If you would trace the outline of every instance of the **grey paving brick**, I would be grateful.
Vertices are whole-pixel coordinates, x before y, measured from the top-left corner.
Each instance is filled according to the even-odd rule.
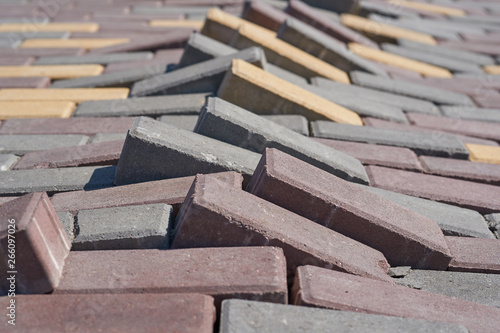
[[[493,109],[473,107],[455,106],[441,106],[440,108],[444,116],[472,120],[484,121],[489,122],[500,122],[500,109]]]
[[[500,239],[500,213],[496,213],[492,214],[484,215],[490,229],[495,236],[495,237]]]
[[[136,118],[127,136],[117,168],[115,184],[119,185],[170,178],[196,175],[198,173],[213,173],[223,171],[237,171],[247,176],[252,174],[260,159],[260,155],[238,147],[194,133],[176,128],[167,124],[144,117]]]
[[[400,108],[406,112],[416,112],[432,114],[439,114],[439,108],[431,102],[387,92],[383,92],[379,90],[352,85],[348,85],[323,78],[317,77],[311,79],[311,84],[319,87],[333,93],[349,94],[354,98],[358,98],[361,96],[367,100],[395,106]]]
[[[341,91],[338,91],[334,89],[323,89],[319,87],[305,83],[299,85],[303,88],[335,103],[345,107],[357,113],[361,116],[371,117],[402,123],[408,124],[408,120],[402,109],[396,106],[364,99],[359,97],[359,95],[355,95]]]
[[[465,51],[463,50],[451,49],[444,46],[437,46],[421,43],[415,41],[404,39],[398,39],[398,44],[407,48],[412,49],[418,50],[432,54],[440,55],[451,58],[457,59],[462,61],[476,64],[481,65],[491,65],[495,63],[492,57],[485,55],[477,53]]]
[[[182,129],[189,131],[194,131],[194,129],[198,120],[198,115],[165,115],[157,119],[157,120],[168,124],[176,127]]]
[[[80,210],[76,216],[76,233],[72,247],[73,250],[105,250],[138,249],[168,248],[172,218],[172,206],[165,204],[149,204],[147,205],[141,205],[107,208],[88,210]]]
[[[426,63],[441,67],[454,72],[484,73],[480,65],[471,63],[468,61],[459,60],[446,56],[430,53],[426,50],[420,50],[412,48],[403,47],[392,44],[384,43],[382,45],[382,49],[393,54],[394,54]]]
[[[354,83],[361,86],[407,96],[426,100],[440,104],[474,106],[473,101],[468,96],[420,84],[407,82],[400,80],[393,80],[380,77],[357,71],[350,73],[351,79]]]
[[[126,137],[126,133],[99,133],[94,135],[89,139],[88,145],[89,144],[101,143],[104,142],[121,140],[125,141]]]
[[[307,80],[303,77],[284,69],[278,66],[268,63],[267,66],[266,70],[270,73],[278,77],[297,85],[303,85],[307,84]]]
[[[45,38],[54,39],[65,39],[69,38],[70,34],[69,32],[49,31],[27,31],[25,32],[0,32],[0,39],[5,39],[18,40],[22,41],[26,39],[47,39]]]
[[[55,81],[51,86],[53,88],[84,88],[107,87],[112,87],[129,86],[135,82],[168,72],[168,64],[153,64],[142,67],[116,72],[108,73],[96,76],[83,77],[79,78]]]
[[[145,60],[153,58],[154,54],[151,52],[131,52],[127,53],[116,53],[102,54],[93,55],[93,54],[78,56],[67,56],[45,57],[41,57],[36,60],[32,65],[60,65],[83,64],[101,64],[106,65],[112,63]]]
[[[75,218],[73,214],[69,212],[65,211],[67,212],[57,212],[57,214],[66,233],[71,242],[74,238],[75,237],[74,233],[75,229],[74,228]]]
[[[400,17],[409,18],[418,18],[419,16],[418,14],[401,6],[402,7],[395,8],[391,6],[388,6],[384,3],[377,2],[373,1],[360,1],[359,6],[359,11],[358,15],[365,17],[367,17],[371,14],[376,14],[394,18]]]
[[[441,271],[423,270],[411,270],[408,275],[401,278],[393,279],[397,284],[434,293],[462,299],[486,305],[500,308],[500,275],[496,274],[473,273],[467,272]]]
[[[337,40],[325,33],[317,29],[294,18],[288,18],[281,26],[278,32],[278,37],[288,43],[327,62],[344,71],[361,70],[385,77],[389,77],[386,71],[375,64],[359,56],[348,50],[344,43]]]
[[[305,3],[313,7],[324,9],[334,12],[341,13],[347,12],[351,12],[355,9],[357,5],[357,1],[353,0],[348,0],[334,1],[334,2],[327,0],[304,0],[304,4]]]
[[[205,103],[207,94],[186,94],[162,96],[141,97],[115,100],[87,101],[80,103],[74,113],[73,117],[95,117],[148,116],[175,115],[193,115],[198,114]]]
[[[368,179],[360,161],[346,154],[285,128],[237,106],[218,98],[209,98],[206,106],[203,110],[195,129],[197,133],[243,148],[262,154],[266,148],[276,148],[337,176],[357,183],[368,184]]]
[[[364,188],[395,203],[415,212],[425,216],[435,221],[440,227],[445,235],[450,236],[475,237],[480,238],[486,238],[490,239],[494,237],[490,231],[484,219],[478,212],[471,210],[429,200],[415,197],[394,192],[373,187],[366,186]]]
[[[23,155],[28,152],[45,150],[86,144],[89,139],[89,136],[79,135],[0,135],[0,153],[7,154]]]
[[[440,323],[417,319],[403,318],[389,316],[323,309],[300,306],[286,305],[233,299],[222,301],[220,333],[284,333],[292,331],[296,333],[321,332],[327,333],[342,332],[377,333],[388,332],[413,332],[417,333],[432,332],[452,333],[459,332],[469,332],[464,326],[446,323]]]
[[[397,130],[382,129],[364,126],[356,126],[352,125],[335,123],[330,121],[315,121],[311,123],[312,135],[316,137],[331,139],[386,145],[408,148],[420,155],[425,155],[447,157],[462,159],[467,159],[469,154],[463,143],[452,135],[442,134],[434,136],[430,136],[424,133],[412,132]]]
[[[19,159],[19,157],[13,154],[0,154],[0,171],[6,171],[10,169],[16,164]]]
[[[183,54],[179,63],[179,67],[185,67],[193,64],[212,59],[216,57],[228,55],[238,51],[234,48],[204,35],[197,33],[193,33],[189,38],[185,47]]]
[[[171,14],[204,14],[212,7],[194,6],[166,6],[162,7],[141,5],[134,5],[131,10],[131,14],[144,14],[153,15],[158,14],[160,15],[164,13]]]
[[[215,93],[223,79],[226,71],[231,68],[233,59],[241,59],[259,66],[265,68],[266,59],[263,50],[258,47],[252,47],[236,53],[209,60],[176,70],[170,73],[160,75],[135,83],[132,88],[131,95],[136,97],[141,96],[157,94],[196,93],[204,92]]]
[[[6,38],[4,39],[0,39],[0,48],[11,49],[17,49],[20,45],[22,41],[20,40],[14,39],[14,40]]]
[[[293,131],[301,134],[309,137],[309,124],[307,120],[304,116],[298,115],[262,115],[262,117],[275,123],[285,127]]]
[[[72,168],[50,169],[12,170],[3,172],[0,181],[0,194],[16,195],[35,192],[50,192],[48,193],[58,192],[80,190],[90,190],[112,186],[116,168],[115,166],[108,166],[104,167],[101,166],[97,167],[78,167]]]

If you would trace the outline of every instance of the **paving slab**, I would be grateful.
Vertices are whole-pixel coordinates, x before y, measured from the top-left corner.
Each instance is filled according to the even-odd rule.
[[[105,88],[55,89],[13,89],[0,89],[0,101],[68,101],[77,103],[88,100],[119,99],[126,99],[129,93],[129,88]]]
[[[430,53],[425,50],[420,50],[398,46],[392,44],[384,43],[382,45],[382,49],[388,52],[412,59],[424,62],[430,64],[445,68],[453,72],[462,72],[479,73],[483,73],[482,68],[477,64],[472,64],[468,61],[458,60],[448,56],[439,55]]]
[[[73,134],[92,135],[98,133],[116,133],[125,132],[129,129],[133,122],[134,118],[130,117],[111,118],[99,117],[89,117],[87,118],[50,119],[9,119],[5,121],[0,129],[0,134]]]
[[[467,149],[470,151],[470,160],[476,162],[488,163],[495,164],[500,164],[500,147],[496,147],[476,144],[466,144]]]
[[[289,82],[279,78],[239,59],[235,59],[231,68],[227,73],[217,93],[218,97],[252,112],[259,114],[299,114],[304,116],[309,120],[322,119],[326,119],[358,125],[362,124],[361,120],[358,115],[354,112],[327,100]]]
[[[354,70],[361,70],[369,72],[376,75],[380,75],[384,77],[388,77],[387,72],[375,64],[368,61],[360,57],[348,50],[344,44],[323,32],[313,27],[294,18],[287,18],[277,33],[278,38],[319,58],[330,64],[334,65],[340,69],[347,72]]]
[[[28,193],[44,191],[50,193],[80,190],[89,190],[103,188],[112,186],[116,168],[115,166],[80,167],[70,168],[48,169],[16,170],[4,171],[0,180],[0,193],[7,195],[18,195]]]
[[[9,78],[0,78],[0,89],[7,88],[46,88],[50,86],[51,82],[50,78],[46,77],[11,77]]]
[[[68,79],[95,76],[99,75],[104,71],[104,67],[100,65],[52,65],[44,66],[32,65],[30,66],[0,66],[0,77],[10,78],[11,77],[48,77],[52,79]]]
[[[198,121],[199,116],[197,115],[165,115],[158,118],[157,119],[158,121],[163,122],[176,127],[180,129],[183,129],[189,131],[194,131],[196,124]]]
[[[358,85],[384,91],[426,100],[439,104],[473,106],[475,105],[470,98],[465,95],[447,91],[433,87],[428,87],[424,85],[398,80],[393,80],[384,78],[357,71],[351,73],[351,80]]]
[[[305,266],[298,269],[292,292],[292,297],[294,305],[305,305],[339,310],[361,312],[398,317],[420,319],[438,322],[443,322],[464,326],[471,332],[496,332],[500,322],[500,309],[446,296],[413,289],[401,286],[397,286],[361,277],[311,266]],[[332,284],[336,288],[331,288]]]
[[[110,73],[106,73],[98,76],[84,77],[65,80],[59,80],[54,82],[51,87],[56,88],[88,88],[111,87],[128,87],[135,83],[135,82],[166,73],[168,70],[168,65],[163,63],[159,64],[147,65],[146,66]]]
[[[332,20],[329,16],[317,11],[315,8],[301,1],[295,0],[290,0],[288,6],[285,11],[289,14],[306,23],[313,26],[339,40],[345,43],[350,42],[355,42],[372,47],[378,48],[378,44],[367,37],[341,24],[339,19],[337,20]]]
[[[489,214],[484,216],[490,229],[495,236],[495,237],[500,239],[500,213],[497,213],[493,214]]]
[[[500,260],[498,256],[500,248],[500,240],[496,239],[489,239],[487,240],[475,238],[461,237],[446,236],[446,240],[453,257],[448,268],[451,271],[470,272],[492,274],[500,274]]]
[[[19,55],[20,56],[31,56],[35,57],[44,56],[73,55],[80,55],[84,54],[86,50],[83,48],[34,48],[14,49],[10,49],[0,48],[0,54],[3,58],[3,56],[8,56],[10,57]]]
[[[314,140],[350,155],[356,158],[365,165],[376,165],[389,167],[406,170],[419,171],[423,171],[422,167],[418,158],[414,152],[409,149],[405,148],[396,147],[345,141],[316,138]]]
[[[89,139],[88,144],[93,144],[105,142],[114,141],[120,140],[120,141],[124,142],[126,138],[127,133],[99,133],[94,135]]]
[[[374,187],[370,187],[366,186],[365,189],[397,204],[435,221],[440,227],[445,235],[450,236],[475,237],[492,239],[494,237],[484,219],[479,213],[475,211],[417,197],[398,193]]]
[[[324,227],[242,190],[209,176],[197,176],[176,219],[176,227],[171,245],[172,248],[227,246],[278,246],[283,248],[287,262],[289,276],[293,276],[293,272],[297,267],[306,263],[385,281],[390,281],[386,272],[389,266],[381,253],[365,245]],[[203,226],[198,222],[203,215]],[[252,207],[262,207],[257,211]]]
[[[27,39],[23,41],[19,47],[22,48],[80,48],[89,49],[104,48],[128,43],[131,40],[127,38],[82,38],[60,39],[52,39],[49,38],[45,39]]]
[[[421,174],[400,170],[391,169],[375,166],[367,166],[366,168],[372,186],[404,194],[411,195],[475,210],[483,214],[491,213],[500,210],[500,201],[498,200],[500,193],[500,188],[496,186],[438,176]]]
[[[324,172],[289,155],[274,149],[267,149],[261,160],[247,189],[251,193],[360,242],[382,252],[392,266],[408,265],[430,269],[445,269],[451,258],[441,230],[436,222],[393,203],[361,188]],[[296,176],[299,169],[301,177]]]
[[[75,219],[74,215],[69,212],[57,212],[57,214],[65,232],[71,242],[73,241],[75,232],[75,228],[74,223],[75,225]]]
[[[65,23],[57,22],[49,22],[51,23],[39,24],[37,26],[37,31],[48,31],[52,32],[56,31],[71,32],[94,32],[98,31],[99,27],[98,23],[86,22]],[[15,32],[30,31],[32,28],[29,23],[13,23],[9,24],[2,24],[0,27],[0,32]]]
[[[212,333],[215,319],[215,311],[213,298],[207,295],[193,294],[157,294],[85,295],[16,295],[16,299],[22,306],[23,316],[16,318],[16,324],[28,331],[45,331],[49,332],[73,330],[84,327],[90,331],[102,331],[141,332],[145,330],[149,332],[164,332],[166,327],[173,332],[200,333]],[[2,297],[0,301],[2,308],[8,307],[10,298]],[[6,319],[3,328],[8,329],[12,327]]]
[[[321,144],[241,108],[218,98],[210,98],[202,111],[195,129],[196,133],[262,154],[268,148],[275,148],[285,152],[330,173],[347,180],[364,184],[368,183],[366,175],[361,164],[357,159],[334,149]]]
[[[130,96],[137,97],[156,94],[164,95],[169,94],[196,93],[216,93],[223,79],[225,74],[231,67],[233,59],[241,59],[265,68],[266,58],[261,48],[252,47],[236,53],[209,60],[176,70],[167,74],[155,76],[135,83],[132,88]]]
[[[311,79],[311,84],[319,87],[331,93],[335,93],[345,95],[350,95],[351,98],[357,98],[361,96],[368,101],[395,106],[400,108],[406,112],[416,112],[434,114],[439,114],[439,110],[437,106],[431,102],[387,92],[369,88],[352,85],[347,85],[322,78],[318,77]]]
[[[500,100],[500,94],[490,90],[491,91],[485,91],[484,94],[480,94],[473,96],[473,99],[476,104],[480,107],[487,108],[497,108],[499,104]]]
[[[340,124],[329,121],[315,121],[311,123],[312,135],[319,138],[331,139],[392,146],[407,148],[412,150],[419,155],[424,155],[448,157],[460,159],[468,159],[468,151],[463,144],[458,139],[451,135],[446,134],[430,136],[425,133],[412,132],[400,130],[383,129],[364,126],[355,126],[347,124]]]
[[[0,171],[6,171],[10,169],[18,162],[19,158],[18,156],[11,154],[0,154]]]
[[[95,250],[153,249],[157,248],[164,249],[169,248],[170,229],[173,218],[172,213],[172,206],[164,204],[151,204],[147,205],[143,205],[96,209],[92,210],[80,210],[76,216],[76,234],[72,244],[72,249],[78,251]]]
[[[51,199],[57,212],[68,211],[75,214],[84,209],[93,209],[161,203],[173,206],[175,215],[184,201],[194,180],[194,176],[184,177],[119,186],[89,191],[77,191],[54,194]],[[211,176],[226,182],[237,188],[242,188],[243,176],[235,172],[212,173]]]
[[[17,155],[23,155],[29,152],[66,147],[78,146],[86,144],[89,138],[83,135],[0,135],[0,151],[3,153],[9,153]]]
[[[397,278],[393,281],[399,285],[457,298],[463,299],[477,303],[500,308],[500,275],[496,274],[488,274],[464,272],[449,272],[425,270],[411,270],[407,275],[402,278]]]
[[[286,265],[282,249],[274,247],[260,247],[216,248],[166,250],[119,250],[97,251],[74,251],[68,256],[60,283],[55,294],[118,294],[131,293],[136,294],[151,293],[155,294],[190,293],[203,293],[214,297],[216,307],[219,307],[222,300],[232,298],[249,299],[287,304]],[[152,269],[157,274],[151,274]],[[156,277],[163,276],[162,280]]]
[[[421,156],[420,160],[426,172],[430,174],[448,177],[461,179],[494,185],[500,185],[500,165],[477,162],[465,161],[453,159],[425,156]]]
[[[47,57],[41,57],[37,59],[34,63],[34,65],[63,65],[86,64],[97,64],[106,65],[112,63],[117,63],[121,62],[142,60],[149,59],[153,58],[153,52],[127,52],[125,53],[114,53],[98,55],[67,56]]]
[[[156,52],[154,57],[150,59],[145,60],[131,61],[115,63],[110,64],[105,67],[104,73],[109,73],[121,71],[131,69],[154,65],[159,64],[168,64],[168,70],[174,70],[179,62],[183,52],[183,48],[176,48],[174,49],[170,49],[160,50]]]
[[[241,17],[246,20],[252,22],[270,30],[278,32],[281,24],[290,16],[281,10],[276,8],[264,1],[253,0],[253,1],[245,3],[243,11]]]
[[[66,167],[88,166],[105,165],[116,165],[120,156],[123,146],[124,140],[113,141],[60,148],[31,152],[24,155],[16,164],[13,170],[34,169],[61,168]]]
[[[162,96],[139,97],[135,98],[96,101],[85,101],[79,104],[74,114],[74,117],[111,117],[134,116],[150,116],[173,115],[194,115],[198,114],[205,103],[207,94],[186,94]]]
[[[167,124],[144,117],[140,117],[135,120],[128,133],[118,165],[115,181],[116,186],[140,182],[196,175],[198,173],[212,173],[224,171],[236,171],[248,176],[252,174],[258,162],[260,155],[238,147],[194,133],[176,128]]]
[[[0,232],[1,254],[3,259],[0,264],[5,277],[0,284],[0,295],[23,294],[40,294],[52,291],[59,283],[65,260],[69,253],[71,244],[46,193],[32,193],[0,205],[0,215],[2,222]],[[14,252],[7,250],[14,248]]]
[[[277,124],[285,127],[293,131],[301,134],[307,137],[309,136],[309,125],[307,120],[304,116],[296,115],[264,115],[260,116]]]
[[[21,118],[69,118],[72,114],[76,103],[68,101],[0,101],[0,119]]]
[[[224,56],[239,51],[232,47],[202,34],[198,33],[193,33],[189,38],[184,49],[179,65],[180,68],[212,59],[218,56]]]
[[[366,332],[396,332],[401,331],[424,332],[432,331],[447,332],[469,332],[464,326],[421,320],[343,311],[337,311],[325,309],[318,309],[301,306],[296,306],[240,300],[227,300],[222,302],[220,333],[255,333],[260,332],[264,333],[277,332],[283,333],[288,332],[293,327],[294,332],[300,333],[315,332]]]

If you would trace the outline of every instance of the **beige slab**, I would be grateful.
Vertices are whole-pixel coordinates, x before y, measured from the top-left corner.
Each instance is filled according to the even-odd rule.
[[[77,38],[73,39],[26,39],[20,46],[20,48],[80,48],[91,49],[112,46],[127,43],[131,40],[127,38]]]
[[[483,67],[483,70],[487,73],[496,75],[500,75],[500,65],[489,65],[491,66],[487,66]]]
[[[193,28],[199,30],[201,30],[204,24],[204,21],[194,20],[151,20],[149,23],[150,26],[155,27],[167,27],[178,28],[182,27],[189,28]]]
[[[364,58],[401,68],[418,73],[425,76],[432,77],[450,78],[453,77],[452,73],[446,69],[408,58],[393,54],[385,51],[379,50],[356,43],[349,43],[348,46],[351,51]]]
[[[76,105],[74,102],[60,101],[0,101],[0,119],[3,120],[13,118],[69,118],[72,114]]]
[[[378,22],[358,16],[350,14],[341,14],[341,23],[352,29],[360,31],[364,33],[371,34],[393,39],[406,39],[427,44],[436,45],[436,40],[432,36],[407,29],[401,28]]]
[[[0,89],[0,101],[64,101],[77,102],[96,100],[103,100],[126,99],[129,93],[129,88],[89,88],[45,89],[7,89]]]
[[[474,144],[465,144],[470,153],[469,158],[470,161],[486,163],[495,164],[500,164],[500,147],[494,146],[490,146]]]
[[[104,68],[102,65],[60,65],[40,66],[0,66],[0,77],[48,77],[52,79],[68,79],[82,77],[99,75],[103,72]]]
[[[240,59],[233,59],[231,71],[227,73],[219,90],[218,97],[226,100],[234,104],[253,110],[253,105],[259,104],[259,108],[262,107],[267,114],[278,113],[291,113],[297,111],[310,119],[322,119],[326,118],[338,122],[356,125],[363,125],[362,121],[358,114],[325,99],[287,81],[279,78],[254,65],[248,63]]]
[[[22,32],[45,31],[60,32],[58,31],[67,32],[89,32],[91,33],[99,31],[99,24],[94,22],[78,23],[63,23],[53,22],[51,23],[42,24],[22,23],[8,23],[0,24],[0,32]]]
[[[397,0],[388,0],[387,3],[398,6],[422,10],[439,14],[453,16],[466,16],[466,12],[464,10],[460,9],[443,6],[426,3],[420,2],[407,1]]]

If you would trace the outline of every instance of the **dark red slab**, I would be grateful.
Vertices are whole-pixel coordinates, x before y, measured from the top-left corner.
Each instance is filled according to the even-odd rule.
[[[480,53],[491,55],[496,55],[494,56],[500,55],[500,45],[498,44],[487,43],[477,42],[453,41],[443,41],[438,44],[451,48],[452,48],[470,51]]]
[[[47,88],[50,86],[51,82],[50,78],[46,77],[21,77],[19,78],[0,78],[0,89],[7,88]]]
[[[29,65],[35,61],[35,57],[25,56],[13,57],[15,56],[11,56],[7,57],[0,57],[0,66],[16,66]]]
[[[0,57],[5,56],[10,56],[8,57],[17,56],[29,56],[38,57],[43,56],[76,55],[81,55],[85,53],[85,49],[81,48],[22,48],[14,49],[4,48],[0,48]]]
[[[244,11],[241,17],[246,20],[257,24],[273,31],[277,32],[281,26],[289,16],[289,15],[282,11],[277,9],[266,3],[261,1],[251,1],[246,4]]]
[[[500,104],[500,93],[496,92],[488,92],[490,93],[481,94],[473,97],[474,102],[479,106],[481,107],[488,108],[499,108]]]
[[[462,237],[445,236],[453,257],[452,261],[450,263],[448,270],[455,271],[494,274],[500,274],[500,240],[496,239],[489,239]]]

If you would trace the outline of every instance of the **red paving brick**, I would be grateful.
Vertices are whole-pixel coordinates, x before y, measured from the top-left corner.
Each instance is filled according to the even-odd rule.
[[[47,88],[50,86],[51,82],[50,78],[46,77],[26,77],[16,78],[0,78],[0,89],[5,88]]]
[[[438,176],[421,174],[407,171],[398,170],[375,166],[367,166],[366,170],[372,186],[381,188],[404,194],[411,195],[437,201],[451,204],[475,210],[484,214],[500,211],[500,187],[496,186]]]
[[[267,149],[260,162],[252,178],[247,190],[258,196],[378,250],[384,254],[391,266],[410,266],[431,269],[446,269],[451,258],[442,232],[437,223],[395,204],[352,183],[345,181],[275,149]]]
[[[96,295],[19,295],[15,297],[18,304],[18,317],[16,321],[16,329],[25,332],[67,332],[71,331],[102,332],[164,332],[209,333],[213,332],[213,324],[215,320],[215,310],[213,298],[207,295],[195,294],[144,294]],[[4,309],[8,307],[10,298],[6,297],[0,297],[0,306]],[[0,326],[7,332],[13,327],[5,320]]]
[[[293,274],[296,267],[306,264],[312,264],[384,281],[391,281],[386,273],[389,266],[381,253],[371,248],[266,201],[209,176],[198,176],[177,216],[177,223],[171,248],[180,248],[219,246],[278,246],[283,248],[286,256],[289,275]]]
[[[55,211],[46,193],[31,193],[14,200],[10,201],[0,206],[0,256],[5,259],[0,262],[0,268],[2,272],[7,272],[5,276],[14,276],[17,293],[28,293],[33,294],[50,292],[58,285],[65,260],[70,250],[71,244]],[[6,294],[10,287],[9,279],[3,278],[0,283],[0,294]],[[8,244],[14,244],[14,257],[9,257],[12,253],[8,251]],[[14,234],[9,230],[15,230]],[[7,258],[14,260],[9,262]]]
[[[459,324],[466,326],[470,332],[492,333],[497,332],[500,325],[500,309],[450,297],[401,286],[397,286],[361,277],[310,266],[303,266],[298,269],[292,292],[292,303],[298,305],[303,305],[347,311],[377,314]]]
[[[452,261],[450,263],[448,270],[452,271],[473,272],[477,273],[500,274],[500,240],[496,239],[486,239],[463,237],[446,236],[446,240],[448,244],[453,257]]]

